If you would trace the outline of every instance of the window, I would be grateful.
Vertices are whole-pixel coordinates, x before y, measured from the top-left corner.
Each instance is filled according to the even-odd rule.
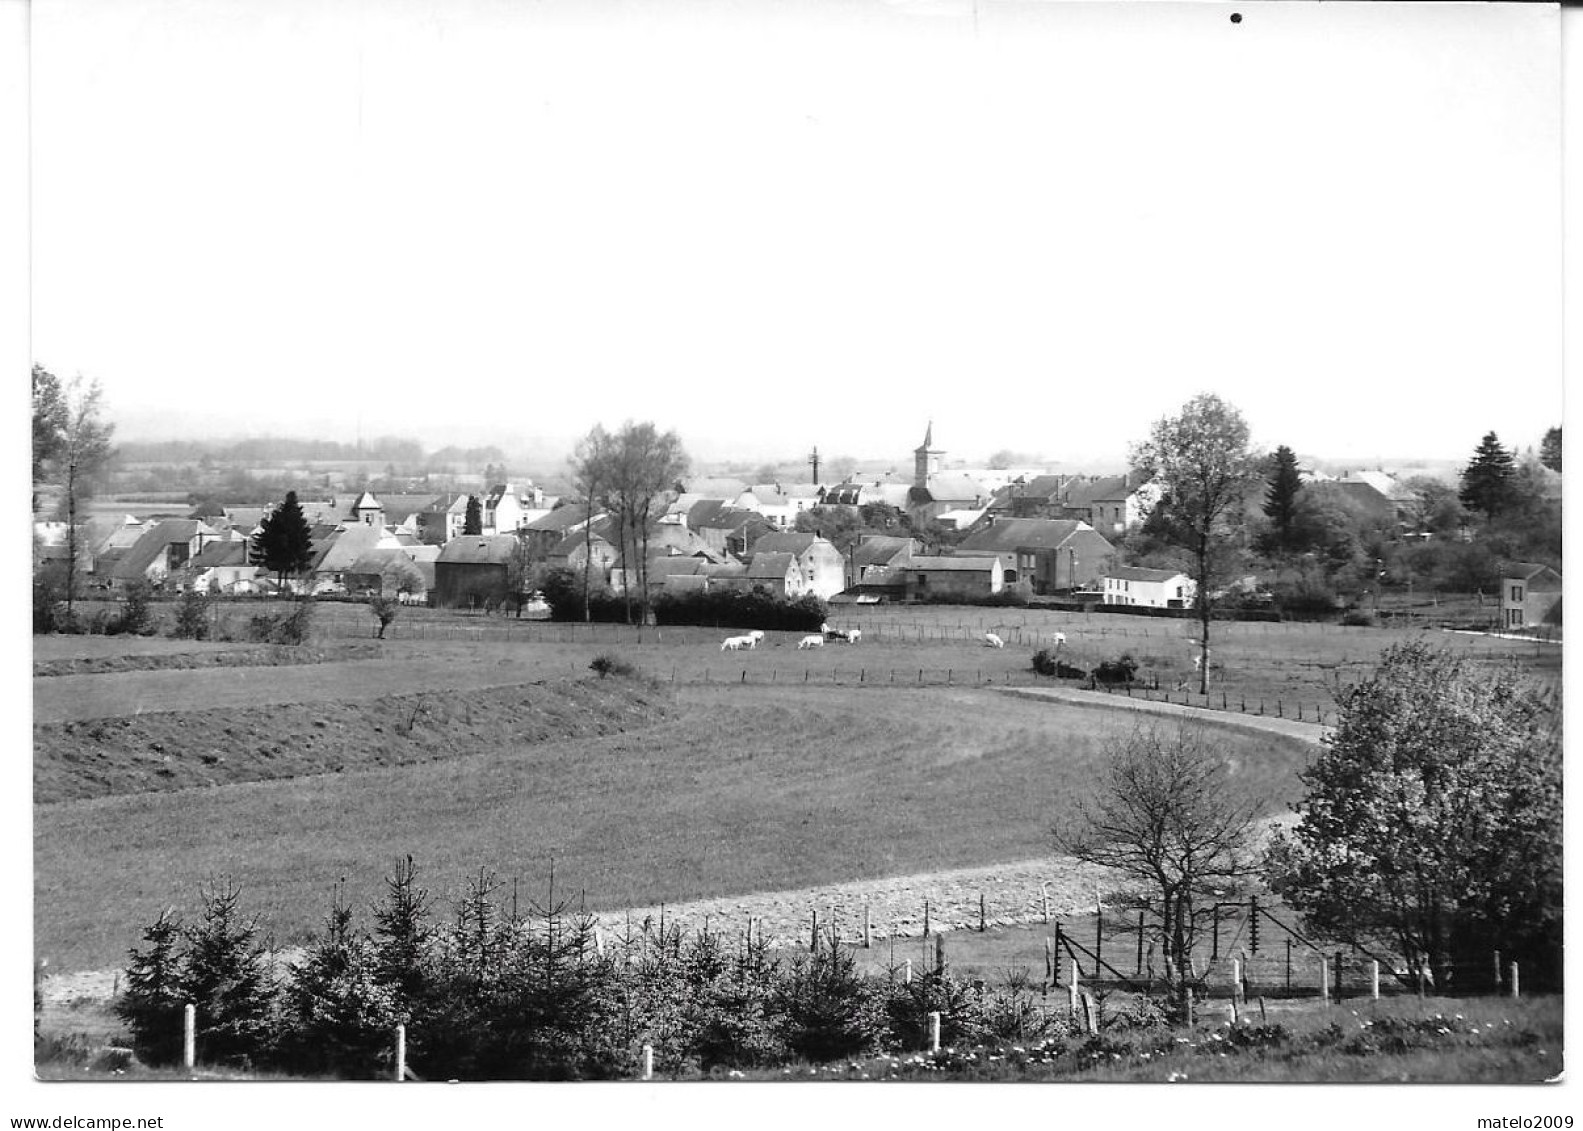
[[[1513,585],[1511,588],[1511,600],[1514,602],[1521,602],[1523,599],[1523,587],[1520,585]]]

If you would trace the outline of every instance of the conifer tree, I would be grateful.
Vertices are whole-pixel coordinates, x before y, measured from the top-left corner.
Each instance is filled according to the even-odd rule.
[[[1563,451],[1562,436],[1562,429],[1559,425],[1548,429],[1542,441],[1539,458],[1544,467],[1556,472],[1561,472]]]
[[[183,968],[177,947],[182,935],[182,926],[172,910],[168,909],[142,931],[148,949],[130,951],[130,962],[126,970],[126,989],[114,1006],[116,1014],[128,1026],[137,1055],[150,1065],[172,1064],[180,1057],[183,1037],[183,1019],[186,996],[183,989]]]
[[[253,537],[249,561],[255,565],[261,565],[274,573],[283,586],[286,575],[305,572],[311,564],[313,552],[311,530],[294,491],[289,491],[281,505],[263,519]]]
[[[476,495],[470,495],[467,501],[462,534],[466,536],[474,536],[483,534],[481,502]]]
[[[1282,445],[1275,450],[1273,472],[1269,480],[1263,510],[1274,526],[1277,545],[1284,549],[1290,548],[1292,528],[1296,513],[1296,500],[1302,485],[1294,452],[1288,446]]]
[[[1467,509],[1478,511],[1490,518],[1495,517],[1514,502],[1516,497],[1516,465],[1514,456],[1501,445],[1495,432],[1491,431],[1484,436],[1471,461],[1463,471],[1459,498]]]
[[[269,1038],[274,989],[263,947],[258,941],[256,921],[244,918],[240,909],[240,889],[229,879],[203,893],[202,921],[185,929],[187,946],[182,990],[196,1007],[201,1056],[209,1062],[240,1062],[253,1060],[265,1051]]]

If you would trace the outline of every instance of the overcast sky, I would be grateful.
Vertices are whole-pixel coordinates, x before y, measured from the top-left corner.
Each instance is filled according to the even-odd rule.
[[[100,378],[125,439],[223,434],[411,435],[431,449],[453,440],[556,443],[629,416],[676,428],[696,455],[771,458],[821,452],[906,460],[929,419],[951,460],[1013,448],[1069,463],[1120,459],[1153,421],[1199,391],[1217,391],[1244,410],[1258,443],[1337,457],[1467,458],[1485,430],[1525,446],[1561,420],[1561,170],[1558,17],[1547,6],[1342,4],[816,3],[336,3],[54,3],[32,10],[33,357],[58,372]]]

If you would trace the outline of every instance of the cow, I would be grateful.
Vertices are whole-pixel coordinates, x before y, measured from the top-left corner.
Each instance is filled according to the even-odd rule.
[[[986,646],[994,648],[1004,648],[1004,641],[995,632],[987,632],[984,636]]]
[[[721,650],[740,650],[744,648],[754,648],[756,643],[755,637],[749,636],[736,636],[725,639],[721,646]]]
[[[1057,647],[1064,646],[1067,642],[1065,634],[1059,631],[1054,634],[1054,642]]]
[[[815,635],[806,635],[799,641],[797,647],[799,650],[809,648],[821,647],[825,644],[823,635],[817,634]]]
[[[862,634],[860,629],[851,629],[845,635],[845,640],[849,645],[858,643]]]
[[[765,637],[765,632],[761,630],[752,630],[747,635],[753,639],[755,643],[764,639]]]

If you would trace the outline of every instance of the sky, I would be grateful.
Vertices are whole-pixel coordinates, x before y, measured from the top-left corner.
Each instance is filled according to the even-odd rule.
[[[630,417],[676,429],[695,456],[775,459],[821,453],[908,461],[928,422],[952,462],[1008,449],[1058,461],[1119,460],[1150,424],[1201,391],[1216,392],[1244,411],[1258,443],[1324,456],[1466,458],[1486,430],[1523,447],[1561,420],[1561,230],[1559,18],[1548,6],[916,2],[699,2],[89,3],[56,0],[32,9],[32,356],[56,372],[100,379],[123,439],[240,435],[413,436],[430,449],[455,441],[550,447]]]

